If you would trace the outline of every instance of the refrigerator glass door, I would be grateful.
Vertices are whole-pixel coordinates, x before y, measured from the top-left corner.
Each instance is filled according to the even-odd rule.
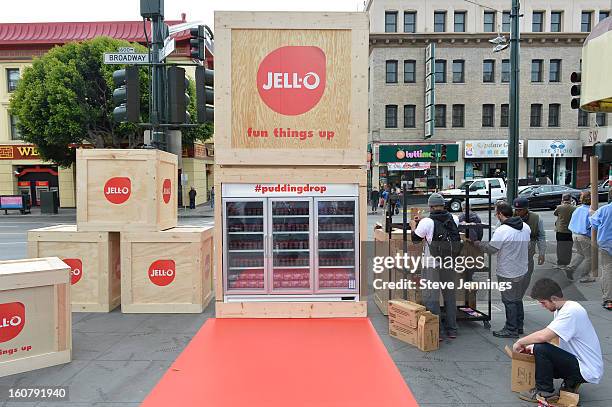
[[[315,238],[316,244],[315,267],[318,271],[315,276],[316,288],[316,293],[356,293],[358,288],[358,233],[357,200],[352,198],[319,198],[315,200],[316,212],[316,227]]]
[[[312,293],[313,289],[312,266],[312,220],[312,199],[308,198],[301,199],[269,198],[269,210],[271,245],[271,293],[297,294]]]
[[[229,294],[238,293],[264,294],[267,290],[266,265],[267,260],[265,238],[267,232],[265,219],[266,209],[266,199],[227,199],[223,201],[224,207],[224,242],[225,254],[224,258],[225,292]]]

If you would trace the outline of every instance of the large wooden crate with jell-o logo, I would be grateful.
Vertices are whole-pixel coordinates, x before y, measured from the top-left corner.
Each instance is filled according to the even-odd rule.
[[[70,277],[70,268],[57,257],[19,260],[0,261],[0,377],[70,362],[72,345],[71,340]]]
[[[120,246],[120,238],[118,232],[87,232],[77,231],[76,225],[58,225],[54,226],[30,230],[28,234],[28,256],[32,258],[50,256],[57,256],[71,267],[71,297],[72,311],[93,312],[109,312],[120,304],[121,297]]]
[[[123,313],[201,313],[213,298],[212,283],[213,240],[212,227],[182,226],[159,232],[121,232],[122,308]]]
[[[159,231],[177,226],[177,155],[154,149],[78,149],[76,156],[77,196],[77,225],[79,231]]]

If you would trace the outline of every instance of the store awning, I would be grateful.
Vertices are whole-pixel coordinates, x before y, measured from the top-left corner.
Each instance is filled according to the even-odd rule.
[[[390,162],[386,164],[389,171],[409,171],[426,170],[431,168],[431,162]]]

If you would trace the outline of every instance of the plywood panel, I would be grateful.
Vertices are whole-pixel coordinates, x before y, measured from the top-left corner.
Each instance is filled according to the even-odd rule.
[[[367,316],[367,301],[347,302],[239,302],[225,303],[217,300],[216,305],[216,318],[319,318],[362,317]]]
[[[69,277],[69,268],[57,258],[46,258],[0,262],[0,319],[5,325],[0,333],[0,377],[71,361],[71,323]]]
[[[122,313],[201,313],[212,298],[212,227],[178,227],[166,231],[151,233],[132,232],[121,234],[122,285]]]

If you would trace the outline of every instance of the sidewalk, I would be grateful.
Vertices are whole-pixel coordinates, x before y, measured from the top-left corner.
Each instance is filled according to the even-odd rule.
[[[178,218],[189,218],[214,217],[214,211],[211,207],[209,203],[199,204],[195,209],[189,209],[188,207],[184,208],[178,208]]]
[[[21,214],[17,211],[8,211],[8,215],[5,215],[3,209],[0,213],[0,220],[5,219],[12,219],[17,218],[21,219],[34,218],[39,218],[43,217],[48,218],[76,218],[76,208],[59,208],[58,213],[56,214],[43,214],[39,207],[33,207],[30,214]],[[192,210],[188,208],[184,209],[183,207],[178,208],[178,218],[199,218],[214,217],[214,212],[208,203],[206,203],[198,206]]]

